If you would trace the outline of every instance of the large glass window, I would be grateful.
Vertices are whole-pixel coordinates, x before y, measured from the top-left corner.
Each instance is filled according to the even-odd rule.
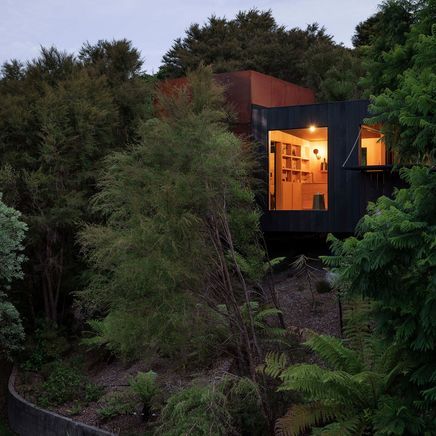
[[[311,126],[307,128],[269,131],[269,210],[327,210],[328,206],[328,129],[324,127]]]
[[[360,153],[360,166],[377,166],[386,165],[387,161],[387,155],[383,135],[379,130],[380,129],[370,126],[362,125],[361,130]]]

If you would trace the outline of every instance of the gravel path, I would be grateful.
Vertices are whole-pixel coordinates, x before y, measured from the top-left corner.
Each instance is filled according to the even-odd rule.
[[[322,294],[318,294],[314,289],[313,297],[310,291],[307,281],[303,278],[295,275],[290,269],[277,275],[275,280],[279,301],[285,317],[286,324],[300,328],[305,328],[313,330],[319,333],[336,336],[340,336],[340,326],[338,302],[336,292],[331,292]],[[325,272],[315,263],[318,270],[314,272],[315,281],[325,279]],[[316,303],[314,308],[313,301]]]

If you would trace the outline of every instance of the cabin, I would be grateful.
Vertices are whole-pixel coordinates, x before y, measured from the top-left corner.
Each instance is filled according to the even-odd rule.
[[[369,100],[316,103],[314,91],[255,71],[240,71],[215,75],[215,80],[225,86],[227,100],[236,114],[236,120],[231,129],[236,133],[248,137],[257,143],[261,154],[265,186],[265,194],[258,200],[264,212],[261,221],[263,231],[267,233],[352,233],[358,221],[364,214],[369,201],[373,201],[381,195],[391,195],[394,187],[400,184],[398,174],[392,171],[392,157],[386,148],[379,128],[364,124],[368,114]],[[185,79],[175,79],[164,83],[171,88],[183,84]]]

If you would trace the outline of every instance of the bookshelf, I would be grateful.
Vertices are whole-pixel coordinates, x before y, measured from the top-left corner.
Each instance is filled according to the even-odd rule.
[[[304,145],[292,143],[274,141],[275,153],[276,182],[275,184],[277,189],[276,196],[277,201],[276,205],[276,209],[287,210],[297,210],[302,209],[302,184],[313,182],[313,174],[310,169],[310,147]]]

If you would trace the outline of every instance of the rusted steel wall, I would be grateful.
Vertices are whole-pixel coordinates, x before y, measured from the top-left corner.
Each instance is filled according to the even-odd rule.
[[[252,114],[252,105],[260,106],[269,108],[307,104],[311,104],[315,102],[315,95],[312,90],[254,71],[249,70],[242,71],[214,74],[215,80],[225,87],[226,100],[234,111],[236,117],[235,124],[238,125],[238,130],[249,133]],[[169,93],[178,88],[186,84],[186,78],[180,78],[163,81],[159,87],[165,92]],[[242,128],[241,125],[246,125],[246,128]]]
[[[311,104],[315,103],[315,94],[311,89],[302,87],[270,76],[253,71],[250,71],[251,77],[251,104],[270,108],[275,107],[292,106],[296,105]]]
[[[239,71],[241,72],[236,72],[215,74],[214,77],[216,81],[225,87],[225,92],[226,100],[234,113],[236,118],[235,122],[240,125],[243,124],[249,124],[251,121],[251,76],[250,71]]]

